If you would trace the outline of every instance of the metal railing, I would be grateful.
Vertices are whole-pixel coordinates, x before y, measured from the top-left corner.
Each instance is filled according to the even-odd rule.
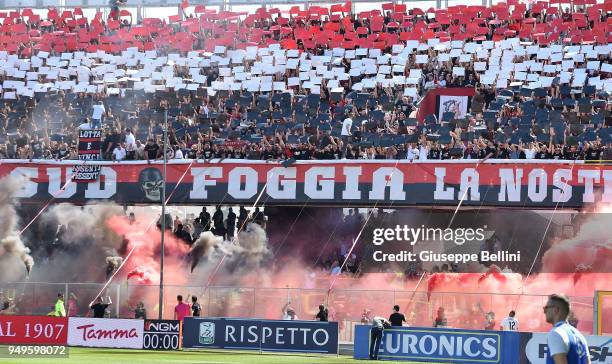
[[[321,302],[329,307],[330,319],[340,323],[340,337],[343,342],[352,341],[355,324],[361,321],[367,308],[370,319],[375,315],[388,316],[394,303],[400,306],[410,325],[425,327],[432,326],[438,307],[444,307],[449,326],[470,329],[482,329],[484,324],[484,312],[495,311],[498,324],[510,310],[516,310],[522,331],[545,331],[549,329],[541,309],[547,301],[547,295],[520,295],[487,293],[425,292],[414,293],[410,290],[375,290],[335,289],[329,296],[326,289],[233,287],[213,286],[205,290],[201,286],[165,285],[164,290],[164,318],[172,318],[177,295],[182,295],[186,301],[192,295],[197,296],[202,308],[202,315],[210,317],[233,317],[278,319],[281,315],[281,309],[289,300],[299,319],[313,320]],[[67,314],[74,316],[87,316],[91,314],[88,306],[90,302],[102,288],[103,284],[87,283],[49,283],[21,282],[0,285],[0,296],[8,297],[13,303],[1,314],[45,315],[51,311],[59,292],[64,294]],[[109,296],[113,303],[108,312],[109,317],[130,318],[134,316],[133,309],[140,301],[144,301],[148,317],[156,318],[158,314],[157,300],[159,292],[159,285],[110,284],[104,293],[104,297]],[[571,297],[575,314],[579,319],[579,328],[586,333],[592,332],[593,297]]]

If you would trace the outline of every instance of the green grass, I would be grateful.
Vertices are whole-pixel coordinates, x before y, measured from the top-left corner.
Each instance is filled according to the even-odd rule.
[[[37,363],[46,364],[73,364],[77,363],[90,364],[134,364],[143,363],[150,364],[161,363],[194,364],[198,363],[205,364],[224,364],[228,363],[243,364],[259,363],[272,364],[278,363],[289,364],[313,363],[320,364],[364,363],[364,361],[355,360],[348,356],[312,355],[269,353],[249,353],[233,351],[219,351],[215,350],[170,352],[143,350],[85,348],[69,348],[69,358],[38,358],[16,359],[0,359],[1,363],[14,364],[22,363],[27,364]]]

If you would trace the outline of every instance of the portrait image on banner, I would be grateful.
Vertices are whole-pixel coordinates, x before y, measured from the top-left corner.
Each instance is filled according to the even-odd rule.
[[[469,97],[460,95],[439,95],[438,110],[437,116],[439,121],[443,120],[444,113],[452,113],[453,115],[452,119],[460,119],[465,117],[468,112],[469,106]]]

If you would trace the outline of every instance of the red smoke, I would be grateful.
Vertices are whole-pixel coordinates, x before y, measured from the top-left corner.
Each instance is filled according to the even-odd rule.
[[[588,220],[583,223],[573,238],[555,241],[550,248],[544,246],[541,273],[533,274],[527,279],[519,274],[505,274],[496,269],[491,270],[483,275],[463,274],[435,274],[429,279],[427,289],[428,297],[435,292],[460,292],[464,301],[463,308],[480,303],[484,311],[494,311],[498,322],[511,310],[516,310],[521,330],[534,331],[546,331],[550,325],[545,322],[542,310],[547,295],[554,293],[564,293],[574,298],[573,309],[579,320],[579,328],[585,332],[592,332],[593,308],[593,295],[596,290],[611,290],[612,268],[612,238],[609,233],[611,206],[598,206]],[[435,301],[433,305],[455,305],[459,298]],[[475,328],[482,328],[482,318]]]
[[[126,252],[134,251],[122,270],[128,272],[140,279],[145,279],[155,284],[159,284],[160,253],[161,237],[159,231],[154,227],[149,228],[150,222],[143,218],[137,218],[132,224],[125,216],[114,216],[108,219],[107,224],[113,231],[127,240]],[[187,283],[187,277],[183,271],[186,257],[189,252],[189,247],[186,243],[175,238],[171,231],[166,231],[164,244],[165,260],[164,272],[166,284],[175,284],[179,285]]]
[[[160,232],[155,226],[151,226],[151,218],[145,216],[139,217],[131,223],[126,216],[113,216],[107,220],[107,226],[120,236],[124,236],[127,241],[126,252],[134,251],[115,278],[113,282],[121,282],[129,279],[131,285],[135,282],[144,285],[136,288],[129,293],[128,306],[135,306],[138,301],[144,301],[149,310],[149,316],[157,315],[157,303],[159,279],[161,244],[161,237]],[[170,231],[166,231],[164,245],[164,285],[186,285],[188,281],[188,266],[186,259],[189,252],[189,246],[184,242],[177,239]],[[167,303],[164,311],[166,315],[170,314],[172,308]]]
[[[560,292],[576,298],[573,305],[581,330],[591,333],[593,315],[592,298],[595,290],[611,290],[612,274],[591,272],[583,269],[576,273],[550,273],[564,271],[574,272],[573,267],[598,267],[598,271],[612,269],[611,237],[600,232],[608,227],[596,217],[584,223],[575,238],[556,242],[550,249],[544,247],[542,273],[532,274],[528,279],[517,273],[503,273],[494,268],[485,273],[437,273],[426,278],[417,286],[417,281],[408,281],[398,274],[364,274],[359,279],[341,276],[335,283],[333,291],[328,293],[331,278],[328,273],[310,269],[298,258],[276,257],[272,266],[240,274],[233,274],[221,268],[210,286],[236,287],[203,291],[216,261],[205,263],[202,271],[189,274],[188,245],[167,232],[165,242],[165,284],[193,287],[165,287],[166,303],[165,318],[171,317],[175,294],[198,294],[206,316],[263,317],[275,320],[280,317],[280,309],[289,300],[301,319],[313,319],[319,304],[328,303],[332,319],[359,321],[364,309],[370,309],[373,315],[388,315],[393,304],[399,304],[412,325],[431,326],[437,307],[445,307],[450,326],[480,329],[484,326],[484,312],[493,311],[498,325],[510,310],[516,310],[521,331],[546,331],[550,326],[545,322],[542,308],[546,301],[546,295]],[[130,279],[130,305],[143,300],[149,312],[156,314],[158,286],[146,286],[146,283],[159,284],[159,231],[155,227],[146,230],[151,222],[140,216],[132,225],[127,218],[117,216],[108,219],[108,227],[129,241],[126,252],[136,249],[115,280]],[[144,285],[134,287],[131,282],[138,282]],[[254,287],[245,290],[238,287]]]
[[[545,253],[543,257],[543,272],[587,272],[595,270],[599,272],[612,272],[612,236],[610,233],[610,225],[612,222],[612,206],[606,205],[602,205],[590,216],[589,220],[582,225],[575,237],[554,243]]]
[[[573,308],[580,321],[579,326],[582,331],[591,332],[593,315],[592,298],[595,291],[609,289],[612,274],[606,273],[583,273],[578,284],[574,284],[574,273],[542,273],[533,275],[523,283],[524,277],[519,274],[457,274],[439,273],[432,276],[428,283],[428,295],[431,295],[431,303],[433,307],[445,306],[449,315],[457,314],[454,325],[461,327],[481,328],[484,321],[484,316],[480,315],[480,321],[466,324],[456,324],[461,322],[464,310],[468,310],[480,304],[484,312],[493,311],[498,323],[506,316],[510,310],[516,310],[521,330],[532,331],[546,331],[549,326],[544,319],[542,308],[545,304],[547,295],[554,293],[564,293],[576,298],[573,303]],[[444,292],[457,292],[458,294],[448,294]],[[448,321],[452,324],[453,320],[450,316]]]
[[[153,282],[153,278],[151,274],[139,268],[135,268],[127,274],[127,279],[133,278],[137,278],[137,282],[139,283],[146,284],[151,284]]]

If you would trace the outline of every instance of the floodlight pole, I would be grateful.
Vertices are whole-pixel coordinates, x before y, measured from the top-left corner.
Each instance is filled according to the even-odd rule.
[[[164,137],[163,146],[163,180],[161,196],[162,203],[161,222],[161,238],[160,261],[159,288],[158,319],[163,320],[163,290],[164,256],[164,247],[166,223],[166,199],[167,159],[168,125],[168,110],[166,105],[164,108],[164,126],[163,133]]]

